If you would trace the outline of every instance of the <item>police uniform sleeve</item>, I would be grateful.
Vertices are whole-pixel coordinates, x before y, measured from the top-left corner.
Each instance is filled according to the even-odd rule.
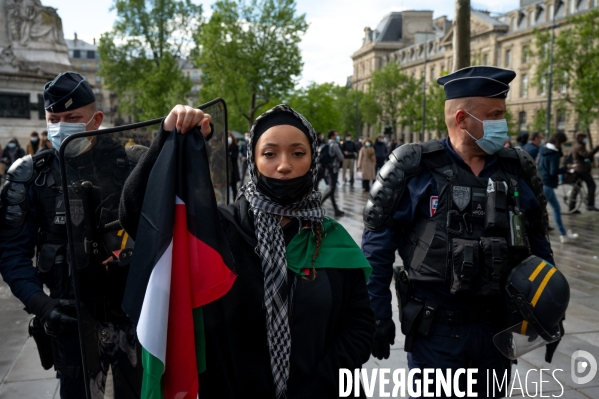
[[[35,250],[35,242],[37,235],[37,228],[35,222],[35,207],[30,207],[24,227],[17,235],[11,238],[3,239],[0,244],[0,273],[5,281],[9,286],[12,292],[23,304],[27,305],[32,297],[38,294],[43,294],[42,284],[35,267],[33,267],[32,260]]]
[[[518,183],[520,189],[521,205],[526,215],[528,228],[527,233],[532,254],[536,255],[549,262],[554,264],[553,253],[548,238],[537,226],[539,226],[542,215],[540,209],[541,208],[538,200],[529,186],[521,177]]]

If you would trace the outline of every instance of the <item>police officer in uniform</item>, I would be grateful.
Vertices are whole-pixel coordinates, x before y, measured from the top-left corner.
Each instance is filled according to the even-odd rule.
[[[400,302],[401,332],[406,335],[409,368],[438,368],[443,369],[478,368],[478,396],[486,398],[486,370],[493,370],[501,379],[506,371],[509,379],[511,364],[493,345],[493,336],[505,327],[507,311],[503,294],[505,281],[510,270],[532,254],[553,264],[552,251],[546,235],[547,224],[546,201],[534,161],[525,151],[502,147],[508,136],[505,99],[516,72],[487,66],[466,68],[438,79],[446,94],[445,115],[449,138],[418,144],[406,144],[394,150],[378,175],[364,210],[365,229],[361,246],[373,269],[367,285],[377,321],[377,328],[372,354],[379,359],[388,358],[396,333],[392,313],[390,286],[394,272],[395,250],[403,260],[403,269],[395,269],[396,288]]]
[[[98,129],[103,119],[103,113],[97,110],[95,97],[89,84],[77,73],[65,71],[44,86],[44,99],[49,136],[53,147],[19,159],[10,169],[1,195],[0,214],[0,272],[15,296],[23,302],[26,311],[35,315],[31,326],[44,368],[54,367],[60,380],[60,393],[62,399],[86,397],[80,345],[78,336],[73,287],[67,260],[72,258],[67,247],[67,231],[58,152],[62,141],[71,134]],[[84,333],[89,354],[88,366],[92,398],[103,397],[107,369],[112,366],[116,398],[135,398],[140,396],[142,370],[139,345],[133,325],[120,307],[119,287],[124,287],[127,268],[116,268],[115,259],[110,257],[110,245],[108,241],[101,243],[99,252],[105,261],[96,264],[93,278],[82,271],[85,319],[89,330]],[[90,225],[117,219],[118,203],[122,187],[140,151],[135,147],[130,156],[121,144],[107,135],[72,140],[66,150],[68,175],[84,180],[103,190],[101,197],[101,212],[92,211],[94,220],[85,222]],[[49,296],[43,290],[44,285],[49,289]],[[34,257],[36,267],[31,266]]]

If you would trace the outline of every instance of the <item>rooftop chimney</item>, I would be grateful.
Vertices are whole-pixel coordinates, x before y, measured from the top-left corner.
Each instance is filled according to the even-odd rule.
[[[74,44],[76,47],[78,38],[77,35],[77,34],[75,31],[74,36]]]

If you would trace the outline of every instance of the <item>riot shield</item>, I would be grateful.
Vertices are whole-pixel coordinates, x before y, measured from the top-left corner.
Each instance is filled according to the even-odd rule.
[[[103,398],[106,376],[112,362],[130,362],[124,368],[141,366],[140,346],[135,333],[135,327],[123,311],[121,306],[129,269],[129,263],[135,249],[133,240],[121,226],[118,219],[119,202],[126,179],[158,134],[163,118],[112,128],[78,133],[66,138],[60,146],[59,153],[68,237],[68,258],[78,319],[78,334],[81,348],[82,370],[85,376],[87,398]],[[228,181],[227,120],[226,105],[222,99],[217,99],[198,107],[212,117],[213,134],[207,145],[212,180],[218,205],[228,204]]]

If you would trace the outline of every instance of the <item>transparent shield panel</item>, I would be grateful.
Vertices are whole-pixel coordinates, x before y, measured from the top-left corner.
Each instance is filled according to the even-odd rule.
[[[534,328],[534,327],[526,322],[522,322],[503,331],[495,335],[493,339],[494,343],[501,353],[508,358],[513,360],[540,347],[542,347],[561,338],[559,331],[554,335],[550,341],[543,339]]]
[[[86,380],[92,397],[100,394],[104,373],[98,357],[101,352],[108,353],[116,347],[128,354],[130,360],[135,358],[136,339],[133,326],[124,340],[122,332],[112,330],[109,325],[125,325],[131,322],[123,311],[121,306],[129,269],[129,263],[135,246],[133,241],[119,223],[118,214],[121,193],[128,177],[159,132],[162,119],[108,129],[75,134],[60,148],[64,198],[67,207],[67,228],[69,235],[69,262],[73,277],[74,295],[78,303],[78,315],[83,357],[87,376]],[[213,135],[207,145],[212,179],[218,204],[227,205],[227,133],[226,106],[221,99],[200,107],[212,117]]]

